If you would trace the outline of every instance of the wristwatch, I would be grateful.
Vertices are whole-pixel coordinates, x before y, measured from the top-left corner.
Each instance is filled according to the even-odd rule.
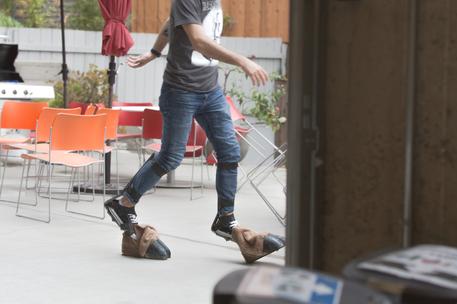
[[[155,48],[151,48],[150,52],[157,57],[161,57],[161,55],[162,55],[160,51],[156,50]]]

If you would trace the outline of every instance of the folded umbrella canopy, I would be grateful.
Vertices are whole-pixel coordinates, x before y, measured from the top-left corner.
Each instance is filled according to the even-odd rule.
[[[103,32],[102,55],[110,56],[109,73],[109,94],[108,107],[112,107],[113,91],[113,87],[115,83],[116,71],[115,57],[125,56],[134,43],[134,42],[125,24],[125,22],[131,10],[131,0],[98,0],[102,15],[105,21]]]

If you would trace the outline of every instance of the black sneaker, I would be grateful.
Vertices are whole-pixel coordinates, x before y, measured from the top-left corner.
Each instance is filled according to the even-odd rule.
[[[238,222],[236,221],[233,213],[231,213],[227,215],[222,215],[222,216],[218,214],[212,224],[211,229],[215,234],[223,238],[227,241],[232,240],[232,232],[233,228],[238,226]]]
[[[129,208],[119,204],[120,197],[116,196],[106,201],[104,204],[105,207],[112,220],[120,227],[120,229],[125,231],[131,236],[135,236],[135,232],[134,225],[138,224],[136,212],[134,207]]]

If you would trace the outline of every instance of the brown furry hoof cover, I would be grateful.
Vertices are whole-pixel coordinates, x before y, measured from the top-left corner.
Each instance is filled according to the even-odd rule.
[[[285,239],[279,236],[267,233],[258,233],[254,231],[247,229],[237,227],[232,230],[232,237],[233,241],[237,243],[244,258],[247,263],[252,263],[261,258],[284,247],[285,245]]]
[[[165,260],[171,257],[171,253],[168,247],[159,239],[159,235],[157,231],[151,226],[147,226],[135,225],[135,232],[136,238],[134,238],[126,232],[124,232],[122,240],[122,255],[128,256],[151,259],[161,260]]]

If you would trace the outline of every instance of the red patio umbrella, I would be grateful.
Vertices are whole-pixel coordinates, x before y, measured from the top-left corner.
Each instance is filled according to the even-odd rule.
[[[109,69],[108,73],[109,77],[109,94],[108,107],[112,108],[113,91],[113,87],[115,83],[116,73],[115,55],[117,57],[126,55],[130,48],[133,46],[134,42],[125,24],[125,22],[131,10],[131,0],[98,0],[102,15],[105,21],[103,32],[102,54],[110,57]],[[108,186],[110,183],[110,166],[111,156],[109,152],[105,159],[105,167],[106,173],[105,178],[105,182]],[[117,192],[119,189],[115,189]]]
[[[131,0],[98,0],[102,15],[105,20],[105,24],[103,32],[102,55],[110,56],[109,73],[109,86],[110,84],[109,94],[108,107],[112,107],[113,87],[115,82],[116,72],[115,56],[117,57],[126,55],[130,48],[133,46],[134,42],[125,24],[125,22],[131,10]]]

